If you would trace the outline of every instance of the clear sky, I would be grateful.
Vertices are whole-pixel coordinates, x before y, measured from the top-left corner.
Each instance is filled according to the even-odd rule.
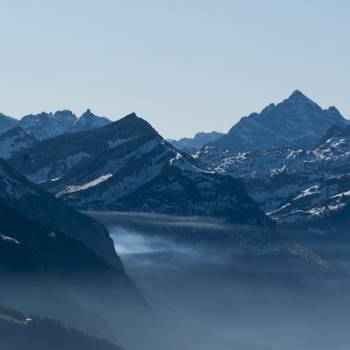
[[[345,116],[350,117],[350,0],[211,0],[162,0],[0,0],[0,112],[17,117],[25,114],[62,109],[71,109],[78,114],[89,107],[97,114],[117,119],[133,111],[147,120],[165,137],[189,136],[198,131],[226,131],[242,116],[261,109],[270,102],[277,102],[288,96],[294,89],[299,89],[323,106],[336,105]]]

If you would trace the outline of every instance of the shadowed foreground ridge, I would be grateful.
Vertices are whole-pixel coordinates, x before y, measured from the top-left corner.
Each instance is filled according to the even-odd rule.
[[[133,350],[137,343],[147,342],[152,335],[152,331],[146,326],[154,317],[150,308],[142,295],[126,274],[119,258],[115,252],[113,242],[102,225],[69,207],[29,182],[8,166],[5,161],[1,160],[0,175],[0,275],[2,282],[0,296],[3,305],[30,314],[53,318],[84,332],[121,344]],[[138,332],[139,338],[132,338],[132,332]],[[64,220],[64,226],[57,225]],[[82,232],[77,230],[86,227]],[[90,241],[89,233],[94,240]]]
[[[12,310],[0,307],[0,345],[1,349],[21,350],[75,350],[121,350],[121,348],[78,331],[64,327],[60,322],[48,319],[41,319],[33,316],[27,317],[20,313]]]

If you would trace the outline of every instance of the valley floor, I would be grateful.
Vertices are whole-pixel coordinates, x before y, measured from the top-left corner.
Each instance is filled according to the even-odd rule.
[[[128,273],[139,286],[162,322],[167,325],[169,342],[177,344],[179,349],[204,350],[215,349],[226,350],[308,350],[312,349],[325,350],[339,350],[348,349],[350,345],[350,336],[346,327],[350,319],[348,313],[350,301],[347,275],[330,273],[322,274],[314,273],[312,270],[295,275],[284,276],[284,260],[279,261],[280,266],[274,264],[275,271],[271,270],[271,274],[261,271],[261,267],[250,263],[255,258],[251,257],[237,269],[231,256],[236,254],[237,246],[227,247],[227,241],[221,247],[216,236],[223,234],[227,227],[222,228],[218,222],[150,214],[110,213],[93,212],[89,214],[106,224],[115,242],[116,250],[121,257]],[[332,257],[338,248],[327,245]],[[209,231],[212,238],[208,238]],[[202,233],[204,238],[200,239]]]

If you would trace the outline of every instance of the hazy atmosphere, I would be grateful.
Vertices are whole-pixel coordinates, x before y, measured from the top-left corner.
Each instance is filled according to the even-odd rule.
[[[350,1],[284,0],[206,1],[32,0],[0,0],[0,97],[0,350],[350,350],[350,47]]]
[[[149,121],[165,137],[177,138],[196,134],[200,122],[201,131],[227,131],[240,117],[261,109],[270,102],[279,102],[297,88],[324,106],[336,105],[346,117],[350,115],[349,99],[346,92],[350,90],[348,62],[350,58],[348,18],[350,3],[344,0],[248,1],[165,1],[73,0],[37,0],[29,2],[22,0],[0,0],[0,34],[2,49],[0,71],[3,83],[0,88],[2,113],[17,117],[32,113],[70,109],[80,115],[88,106],[97,114],[116,120],[131,112],[135,112]]]

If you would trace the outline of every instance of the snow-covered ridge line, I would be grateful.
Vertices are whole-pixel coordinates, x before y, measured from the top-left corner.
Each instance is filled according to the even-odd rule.
[[[309,150],[287,148],[268,151],[255,151],[236,153],[219,149],[212,146],[208,146],[198,151],[194,155],[200,165],[212,171],[230,175],[244,181],[250,194],[261,206],[270,217],[282,223],[304,223],[326,218],[332,214],[345,210],[350,204],[348,199],[350,190],[350,134],[348,129],[337,128],[335,132],[327,136],[315,149]]]

